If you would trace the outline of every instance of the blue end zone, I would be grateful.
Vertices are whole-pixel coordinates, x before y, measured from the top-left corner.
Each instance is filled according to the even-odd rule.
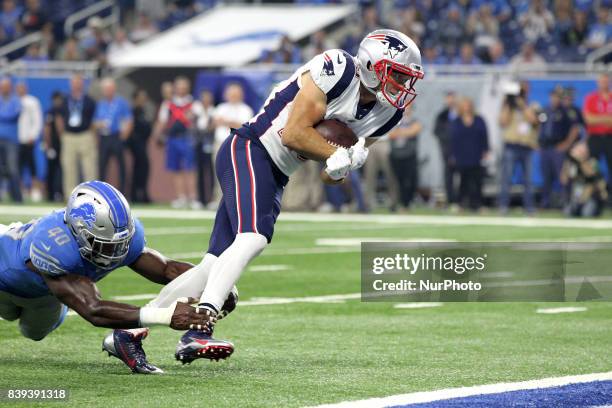
[[[442,400],[427,403],[409,404],[396,406],[392,408],[400,408],[404,407],[417,408],[484,407],[535,407],[542,408],[553,407],[557,408],[564,407],[590,407],[612,403],[612,380],[575,384],[558,387],[515,391],[484,395],[480,395]]]

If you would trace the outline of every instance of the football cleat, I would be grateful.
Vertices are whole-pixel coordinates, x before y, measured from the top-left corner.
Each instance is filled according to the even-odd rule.
[[[142,347],[142,341],[149,333],[148,329],[144,328],[135,333],[129,331],[117,329],[107,335],[103,342],[103,351],[108,352],[109,356],[113,356],[119,359],[127,365],[133,373],[142,374],[164,374],[163,370],[149,363],[146,358],[146,355]]]
[[[228,358],[234,351],[234,345],[230,342],[223,340],[219,340],[213,339],[211,333],[207,332],[192,330],[188,330],[181,338],[176,349],[175,358],[185,364],[190,363],[196,359],[202,358],[216,361]]]

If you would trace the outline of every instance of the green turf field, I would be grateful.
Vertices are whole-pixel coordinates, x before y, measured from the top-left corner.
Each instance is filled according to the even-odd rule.
[[[93,327],[77,316],[68,317],[62,326],[38,344],[20,337],[16,324],[0,321],[0,388],[69,388],[70,401],[56,406],[255,407],[293,407],[461,386],[608,371],[612,370],[610,351],[612,344],[612,303],[587,303],[587,312],[547,315],[534,313],[538,307],[552,307],[560,304],[512,303],[455,303],[424,309],[395,309],[393,303],[361,303],[358,299],[338,300],[332,298],[290,300],[282,304],[241,306],[217,326],[216,335],[233,341],[237,350],[229,360],[216,363],[200,360],[184,367],[173,359],[174,347],[181,333],[155,327],[144,345],[151,361],[167,371],[164,376],[135,376],[118,360],[101,353],[101,342],[107,330]],[[516,240],[612,239],[608,229],[556,227],[531,228],[504,226],[430,224],[425,217],[422,224],[363,222],[315,222],[279,221],[273,244],[246,271],[238,284],[242,302],[260,298],[289,298],[360,293],[360,266],[359,247],[348,244],[328,245],[336,239],[450,239],[464,241]],[[171,256],[189,256],[192,263],[200,260],[193,256],[206,248],[212,222],[207,219],[175,219],[143,218],[149,245]],[[125,269],[111,273],[99,286],[104,297],[157,293],[160,287]],[[0,206],[0,223],[29,219],[25,216],[3,216]],[[146,300],[130,302],[141,305]]]

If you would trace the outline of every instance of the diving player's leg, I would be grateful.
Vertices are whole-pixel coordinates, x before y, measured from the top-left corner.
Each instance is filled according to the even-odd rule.
[[[0,317],[5,320],[10,321],[16,320],[20,317],[22,310],[13,300],[13,295],[6,292],[0,291]],[[0,225],[0,230],[4,226]]]
[[[31,299],[14,297],[15,303],[19,305],[22,309],[19,321],[19,327],[23,336],[36,341],[40,341],[63,323],[69,309],[59,301],[56,297],[50,295]]]

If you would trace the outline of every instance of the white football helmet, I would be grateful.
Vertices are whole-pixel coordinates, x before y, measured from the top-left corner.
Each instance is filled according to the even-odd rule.
[[[403,109],[409,105],[417,95],[414,89],[415,82],[424,77],[424,71],[421,65],[421,56],[417,45],[406,35],[395,30],[381,29],[369,33],[360,44],[358,55],[360,80],[369,91],[376,95],[379,102],[385,105]]]
[[[99,181],[90,181],[78,185],[72,192],[65,211],[65,221],[76,238],[81,256],[98,267],[106,269],[111,269],[116,267],[124,260],[128,253],[131,240],[135,232],[135,228],[130,209],[126,199],[119,191],[109,184]]]

